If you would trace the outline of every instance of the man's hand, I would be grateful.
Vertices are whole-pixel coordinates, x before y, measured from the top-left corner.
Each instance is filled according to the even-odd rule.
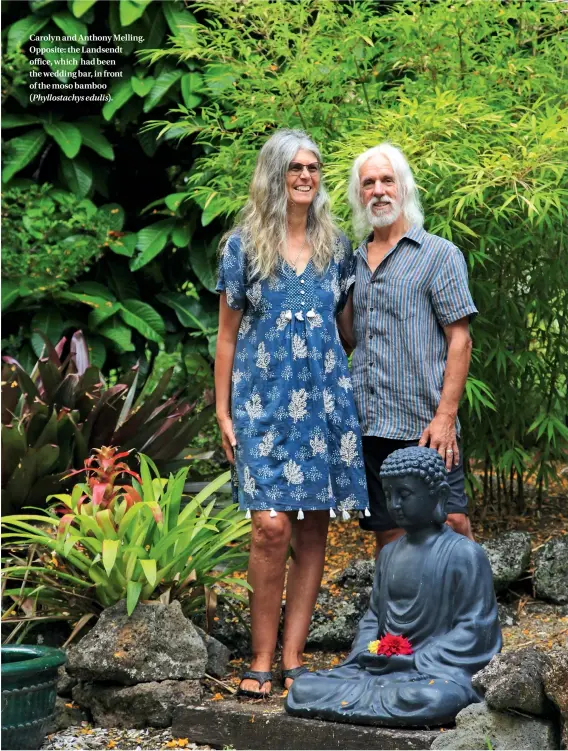
[[[223,448],[225,451],[228,461],[232,464],[234,464],[234,448],[236,447],[237,443],[234,432],[232,420],[230,417],[224,416],[222,417],[217,417],[219,427],[221,435]]]
[[[457,442],[455,424],[455,415],[445,414],[437,414],[424,431],[419,441],[419,446],[424,446],[428,445],[439,453],[446,465],[448,472],[459,463],[459,450]]]

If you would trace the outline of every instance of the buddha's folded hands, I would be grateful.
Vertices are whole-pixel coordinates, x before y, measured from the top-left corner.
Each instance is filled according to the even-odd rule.
[[[382,675],[390,673],[408,671],[414,669],[414,659],[413,655],[394,655],[389,657],[382,655],[377,655],[367,652],[365,652],[358,656],[358,665],[372,674]]]

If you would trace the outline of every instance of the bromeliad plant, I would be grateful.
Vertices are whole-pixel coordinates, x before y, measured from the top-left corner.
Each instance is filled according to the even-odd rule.
[[[164,398],[174,368],[167,369],[153,389],[139,383],[138,367],[133,368],[114,385],[108,388],[98,367],[90,364],[89,351],[83,334],[78,330],[69,340],[64,336],[55,347],[43,336],[43,355],[29,374],[14,358],[4,357],[2,372],[2,484],[4,512],[16,514],[24,505],[39,505],[51,493],[57,492],[62,478],[73,467],[81,466],[95,446],[113,445],[127,452],[139,448],[152,458],[164,474],[183,465],[188,446],[212,415],[212,406],[207,406],[198,413],[195,404],[176,395]]]
[[[105,608],[125,598],[129,615],[141,600],[158,599],[164,602],[178,598],[189,615],[202,607],[213,587],[249,585],[232,574],[246,566],[247,554],[243,549],[243,539],[250,530],[250,523],[234,504],[214,511],[215,500],[211,498],[230,478],[226,471],[185,504],[183,492],[188,467],[163,480],[151,459],[140,454],[140,475],[119,461],[125,454],[108,447],[100,450],[84,469],[86,481],[77,483],[70,494],[54,494],[55,504],[46,511],[3,517],[3,540],[6,547],[28,549],[36,545],[41,557],[31,564],[14,554],[2,572],[12,585],[3,592],[17,604],[35,602],[34,617],[53,615],[53,605],[64,603],[70,619]],[[124,472],[132,478],[132,487],[118,483]],[[62,517],[59,512],[62,505],[65,512]],[[237,599],[243,596],[232,592]]]

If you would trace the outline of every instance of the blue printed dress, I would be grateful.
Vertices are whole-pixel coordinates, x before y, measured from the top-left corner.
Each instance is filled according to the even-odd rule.
[[[324,274],[318,274],[310,261],[299,277],[284,260],[280,261],[276,274],[267,280],[257,281],[248,278],[247,265],[239,234],[232,234],[226,245],[221,258],[217,292],[226,292],[228,307],[244,311],[239,330],[232,374],[231,412],[236,439],[233,498],[245,510],[294,511],[301,520],[305,511],[328,509],[333,518],[338,510],[344,519],[349,518],[349,511],[359,510],[368,514],[368,499],[360,433],[347,361],[338,333],[336,317],[345,304],[349,290],[353,283],[351,245],[343,235],[335,240],[333,259]]]

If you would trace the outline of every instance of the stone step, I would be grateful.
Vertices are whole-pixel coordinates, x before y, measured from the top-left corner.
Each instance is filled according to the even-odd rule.
[[[367,751],[371,749],[382,750],[429,749],[441,730],[413,729],[398,729],[335,723],[318,720],[309,720],[293,717],[285,713],[282,703],[268,702],[240,702],[236,700],[226,700],[195,706],[181,706],[174,710],[172,726],[173,737],[186,737],[193,743],[223,747],[230,746],[237,751],[244,749],[289,750],[361,750]]]

